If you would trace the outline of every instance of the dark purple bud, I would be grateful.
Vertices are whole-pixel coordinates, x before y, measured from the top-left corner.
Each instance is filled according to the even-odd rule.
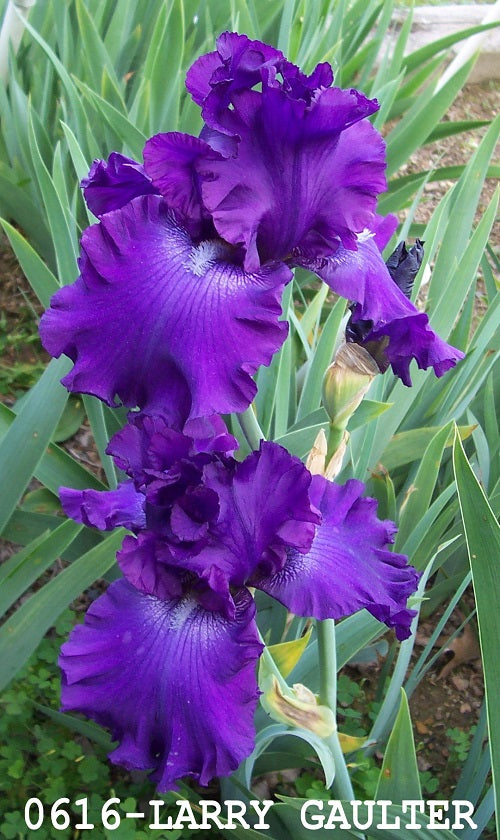
[[[386,265],[392,278],[397,285],[407,298],[410,298],[414,282],[423,260],[424,254],[424,242],[416,238],[415,244],[407,250],[405,241],[400,242],[394,251],[388,259]]]
[[[401,241],[385,263],[392,279],[407,298],[410,299],[414,281],[422,263],[424,252],[424,242],[417,238],[415,244],[408,249],[405,242]],[[385,372],[390,364],[385,352],[388,341],[386,337],[373,341],[364,341],[373,329],[373,320],[360,320],[353,322],[352,314],[346,326],[345,336],[348,343],[362,344],[368,351],[377,364],[381,373]],[[354,311],[355,303],[350,308]]]

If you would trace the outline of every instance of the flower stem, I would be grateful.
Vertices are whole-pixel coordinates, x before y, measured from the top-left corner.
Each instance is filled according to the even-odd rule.
[[[247,442],[252,450],[258,450],[261,441],[266,440],[257,420],[255,413],[251,404],[245,412],[237,414],[238,421]]]
[[[318,647],[320,674],[320,703],[329,707],[336,718],[337,694],[337,666],[335,632],[335,623],[333,619],[316,622],[318,641]],[[334,732],[326,739],[333,756],[335,767],[335,777],[332,789],[338,799],[350,801],[355,799],[352,784],[338,737],[337,726]]]
[[[330,423],[328,433],[328,444],[326,461],[327,465],[342,443],[345,429],[337,427]]]

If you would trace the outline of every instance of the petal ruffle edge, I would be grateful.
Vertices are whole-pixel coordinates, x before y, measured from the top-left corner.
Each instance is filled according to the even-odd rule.
[[[45,347],[53,356],[68,355],[75,365],[62,382],[69,390],[93,394],[112,406],[116,396],[125,405],[164,415],[173,426],[181,427],[187,419],[247,409],[257,390],[251,376],[261,364],[268,364],[287,336],[287,323],[279,321],[281,293],[292,272],[283,264],[272,264],[251,275],[232,262],[233,248],[217,239],[195,245],[161,197],[143,196],[104,216],[100,223],[87,229],[82,238],[81,275],[74,284],[57,292],[43,317],[40,332]]]
[[[390,552],[385,547],[392,539],[395,529],[393,523],[380,521],[376,516],[376,500],[361,497],[364,487],[360,481],[350,480],[343,486],[336,485],[319,476],[314,476],[312,488],[312,501],[320,508],[323,518],[309,552],[302,555],[294,551],[289,552],[287,563],[279,573],[268,578],[255,579],[250,582],[281,602],[295,614],[314,617],[320,620],[343,617],[365,608],[377,618],[396,630],[397,637],[404,640],[409,634],[414,612],[405,608],[407,599],[417,588],[419,575],[414,568],[408,565],[406,556]]]
[[[262,649],[254,620],[255,606],[248,592],[242,589],[235,595],[236,611],[234,619],[229,621],[217,613],[206,610],[190,595],[166,601],[142,594],[125,581],[117,581],[89,608],[84,625],[77,626],[62,648],[60,662],[63,673],[62,709],[79,711],[111,729],[113,740],[121,741],[109,758],[129,769],[153,769],[152,780],[157,782],[159,791],[175,789],[178,778],[190,775],[206,786],[213,777],[229,775],[252,750],[254,742],[253,718],[258,698],[255,666]]]

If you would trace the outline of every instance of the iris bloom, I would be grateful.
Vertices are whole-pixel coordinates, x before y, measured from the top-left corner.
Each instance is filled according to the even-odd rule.
[[[117,580],[89,609],[84,624],[76,627],[61,653],[63,709],[76,709],[110,728],[118,745],[110,758],[128,768],[149,769],[160,790],[172,789],[179,778],[190,774],[205,786],[213,776],[229,774],[253,750],[254,739],[253,717],[258,699],[256,664],[262,650],[255,620],[255,605],[248,586],[260,588],[299,615],[337,619],[364,607],[405,639],[414,613],[406,608],[406,599],[416,588],[418,576],[405,557],[386,549],[395,531],[393,523],[376,519],[376,501],[361,497],[363,485],[355,479],[340,487],[310,473],[301,462],[275,443],[265,443],[240,463],[230,453],[234,443],[218,418],[189,424],[190,435],[173,430],[161,418],[138,414],[112,440],[108,449],[128,478],[114,491],[61,489],[61,497],[66,513],[77,521],[106,530],[122,524],[130,529],[117,558],[125,579]]]
[[[212,414],[245,410],[257,390],[251,376],[261,364],[268,364],[287,336],[287,324],[279,321],[281,294],[296,264],[312,270],[337,293],[355,302],[354,321],[371,321],[374,341],[385,338],[387,360],[406,384],[411,384],[409,365],[413,357],[421,368],[433,367],[438,377],[463,356],[431,331],[426,314],[418,311],[393,282],[380,253],[395,228],[395,219],[375,216],[377,196],[386,189],[384,140],[368,120],[379,105],[356,90],[334,87],[331,66],[320,63],[308,77],[274,48],[231,32],[219,36],[216,50],[198,59],[187,73],[187,89],[201,109],[204,125],[199,138],[177,132],[154,135],[144,146],[144,166],[117,153],[95,163],[83,185],[88,206],[100,220],[82,235],[79,279],[56,294],[42,321],[41,338],[51,355],[67,354],[75,364],[63,382],[71,390],[94,394],[112,406],[118,398],[124,405],[165,414],[172,423]]]

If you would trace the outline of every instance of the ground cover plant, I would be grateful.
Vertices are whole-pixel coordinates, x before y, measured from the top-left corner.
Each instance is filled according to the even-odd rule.
[[[3,688],[7,806],[1,825],[5,836],[23,836],[24,804],[30,796],[50,805],[67,795],[71,822],[59,831],[44,823],[46,836],[77,836],[78,798],[88,794],[94,823],[107,798],[125,799],[120,828],[104,827],[105,836],[160,836],[124,815],[162,794],[166,817],[178,798],[251,801],[259,788],[275,798],[267,830],[226,827],[220,836],[310,836],[299,817],[304,798],[344,800],[390,799],[392,816],[401,816],[402,799],[453,798],[472,801],[475,824],[441,830],[424,823],[414,836],[487,837],[495,807],[500,729],[496,705],[498,604],[498,433],[495,410],[498,310],[495,255],[488,245],[498,200],[495,194],[479,218],[476,211],[498,136],[498,124],[443,120],[470,73],[472,59],[439,87],[447,49],[471,30],[404,57],[411,16],[388,53],[391,3],[234,2],[229,13],[220,4],[136,2],[40,4],[33,9],[19,54],[10,60],[8,86],[0,88],[1,121],[0,206],[5,233],[46,313],[41,338],[54,359],[28,394],[0,411],[1,528],[18,549],[1,565],[0,683]],[[477,621],[486,689],[483,711],[468,742],[450,735],[463,766],[453,791],[442,792],[440,778],[418,771],[407,703],[435,660],[434,642],[473,584],[475,602],[454,635]],[[398,170],[421,145],[479,126],[485,131],[467,165],[401,174]],[[64,712],[58,711],[56,653],[62,637],[49,634],[62,613],[87,591],[77,624],[62,652]],[[383,657],[377,696],[365,702],[358,682],[335,677],[344,666]],[[61,445],[86,418],[103,472],[97,474]],[[161,653],[153,643],[154,662],[137,650],[151,597],[162,607]],[[426,185],[446,179],[452,183],[425,228],[413,220]],[[130,685],[142,681],[128,705],[117,702],[126,692],[98,669],[111,657]],[[418,621],[438,611],[440,618],[418,657],[413,654]],[[175,309],[177,283],[185,270],[175,255],[189,252],[189,287]],[[98,296],[124,278],[132,303],[123,319],[123,298]],[[301,201],[290,205],[291,160],[302,169]],[[177,779],[190,775],[210,790],[183,781],[180,794],[169,792]],[[154,303],[159,277],[169,285],[158,311]],[[193,836],[190,824],[164,831],[164,836]],[[104,753],[112,749],[130,774],[108,764]],[[117,742],[111,748],[109,732],[73,712],[77,711],[110,727]],[[340,180],[342,199],[320,191]],[[479,318],[475,304],[478,280],[485,304]],[[31,751],[23,732],[34,727],[37,744]],[[352,156],[363,145],[364,163],[357,171]],[[68,781],[62,790],[51,755]],[[342,94],[331,90],[330,63]],[[287,157],[290,137],[301,153]],[[380,836],[375,820],[364,835]],[[347,337],[334,369],[329,364]],[[103,651],[96,667],[90,651]]]

